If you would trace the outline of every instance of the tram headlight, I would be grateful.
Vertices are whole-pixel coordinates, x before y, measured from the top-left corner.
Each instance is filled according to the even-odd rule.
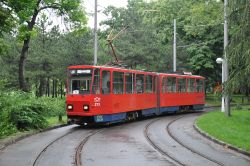
[[[83,105],[83,109],[84,111],[88,111],[89,110],[89,106],[87,105]]]
[[[67,105],[67,109],[69,110],[73,110],[73,105]]]

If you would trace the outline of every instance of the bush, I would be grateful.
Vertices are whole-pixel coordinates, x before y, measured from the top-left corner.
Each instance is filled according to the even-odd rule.
[[[10,105],[8,100],[7,99],[6,94],[2,92],[0,92],[0,138],[4,138],[2,137],[7,136],[17,132],[17,128],[13,124],[8,122],[9,112],[7,111],[8,109],[6,108]]]
[[[46,116],[50,117],[53,116],[64,115],[66,114],[65,107],[65,99],[56,98],[42,97],[43,98],[38,98],[39,102],[42,103],[47,106]]]
[[[0,129],[1,127],[0,134],[0,138],[2,138],[2,137],[10,135],[17,132],[17,130],[16,126],[13,125],[13,124],[6,122],[0,122]]]
[[[24,130],[31,129],[41,129],[47,127],[48,125],[47,121],[46,121],[44,113],[47,111],[46,105],[45,105],[38,103],[23,103],[25,104],[21,104],[11,107],[10,113],[9,122],[15,125],[19,130],[22,129],[26,129]]]
[[[30,93],[25,93],[20,91],[16,91],[6,92],[0,91],[0,137],[7,136],[16,132],[19,130],[37,129],[41,129],[47,127],[48,123],[45,118],[55,116],[61,115],[65,115],[65,99],[55,98],[43,97],[37,98],[34,94]]]

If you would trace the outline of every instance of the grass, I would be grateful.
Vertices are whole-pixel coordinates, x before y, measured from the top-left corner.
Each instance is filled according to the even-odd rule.
[[[219,94],[208,93],[207,95],[206,93],[206,103],[207,105],[220,106],[221,104],[221,95]],[[231,105],[232,104],[250,104],[250,100],[244,95],[234,95],[236,94],[232,95]]]
[[[53,126],[62,124],[66,124],[67,122],[67,116],[62,116],[62,121],[60,121],[58,120],[58,116],[54,116],[56,117],[50,117],[46,118],[46,119],[49,124],[49,126]]]
[[[232,116],[230,117],[226,117],[224,113],[218,111],[210,112],[202,116],[197,119],[197,123],[198,127],[210,135],[222,141],[243,149],[249,152],[250,152],[250,107],[244,107],[240,110],[232,109]]]

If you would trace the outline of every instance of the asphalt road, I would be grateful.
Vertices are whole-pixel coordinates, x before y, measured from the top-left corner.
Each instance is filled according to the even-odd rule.
[[[69,166],[73,165],[94,166],[101,166],[105,165],[114,166],[136,166],[140,165],[145,166],[169,166],[173,165],[200,166],[215,166],[220,165],[231,166],[250,166],[250,159],[247,157],[216,144],[205,138],[194,130],[193,125],[194,120],[201,114],[193,113],[191,114],[185,114],[157,117],[139,121],[115,125],[110,127],[94,128],[84,128],[74,125],[61,128],[34,135],[9,146],[0,152],[0,166]]]

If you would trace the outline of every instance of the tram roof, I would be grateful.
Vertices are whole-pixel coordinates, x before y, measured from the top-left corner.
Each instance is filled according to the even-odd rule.
[[[102,66],[86,65],[77,65],[75,66],[69,66],[68,69],[80,69],[87,68],[94,69],[96,68],[109,69],[117,71],[117,70],[120,71],[124,71],[128,72],[131,71],[137,73],[154,74],[156,74],[163,75],[176,77],[181,76],[185,76],[199,78],[205,79],[204,77],[197,75],[188,74],[176,73],[161,73],[149,71],[140,70],[130,69],[125,68],[117,66]]]

